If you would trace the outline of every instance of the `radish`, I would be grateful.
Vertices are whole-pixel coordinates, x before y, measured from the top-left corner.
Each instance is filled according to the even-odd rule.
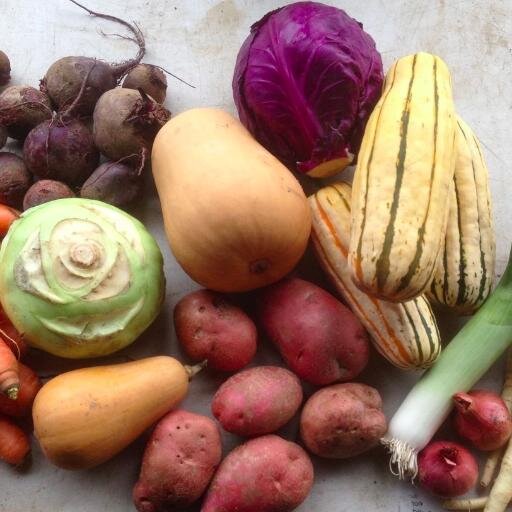
[[[465,448],[457,443],[445,441],[435,441],[426,446],[418,455],[418,473],[420,485],[436,496],[449,498],[465,494],[475,485],[478,475],[478,465],[472,454]]]
[[[6,85],[10,80],[10,70],[11,72],[10,62],[8,56],[4,52],[0,50],[0,86]]]
[[[6,128],[9,136],[18,140],[22,140],[26,137],[30,130],[46,119],[50,119],[52,115],[51,101],[46,94],[30,86],[24,85],[17,85],[6,88],[0,95],[0,124]]]
[[[26,167],[24,161],[18,156],[12,153],[6,152],[0,152],[0,203],[16,208],[20,206],[25,193],[32,183],[32,178]]]
[[[58,110],[63,110],[76,98],[86,75],[90,73],[85,92],[76,111],[78,114],[87,115],[91,114],[98,99],[104,92],[115,87],[123,76],[142,59],[145,53],[145,41],[142,33],[138,27],[119,18],[112,16],[95,12],[73,0],[69,0],[93,16],[112,21],[123,25],[132,33],[134,37],[125,37],[136,43],[140,49],[134,58],[118,64],[107,63],[92,57],[76,56],[63,57],[52,64],[41,81],[41,90],[48,94]]]
[[[475,390],[467,393],[462,392],[455,394],[453,398],[455,406],[454,426],[459,436],[469,441],[477,448],[484,451],[490,451],[499,448],[505,444],[512,434],[512,419],[506,404],[500,396],[492,392],[483,390]]]
[[[54,200],[58,199],[75,197],[74,192],[65,184],[61,182],[53,180],[39,180],[28,189],[23,200],[23,209],[26,210],[32,207]]]
[[[126,158],[128,163],[135,162],[139,160],[150,152],[155,137],[160,128],[169,120],[171,113],[164,107],[148,96],[142,89],[138,91],[124,88],[117,88],[105,92],[97,102],[93,116],[93,131],[94,141],[98,149],[110,159],[115,160]]]

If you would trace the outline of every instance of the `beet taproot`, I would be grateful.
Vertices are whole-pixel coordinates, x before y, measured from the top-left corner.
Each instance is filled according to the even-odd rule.
[[[126,206],[133,202],[135,198],[139,196],[141,192],[143,183],[140,171],[118,161],[119,162],[105,162],[98,167],[83,184],[80,191],[80,197],[84,198],[100,200],[115,206],[121,207]]]
[[[18,140],[23,140],[32,129],[42,122],[52,117],[52,109],[50,100],[46,94],[30,86],[24,85],[16,85],[6,88],[0,95],[0,124],[4,126],[7,130],[8,136]]]
[[[138,44],[138,53],[134,58],[117,64],[107,63],[92,57],[78,56],[69,56],[61,58],[50,66],[41,82],[41,89],[48,94],[58,110],[63,110],[72,103],[77,96],[85,77],[89,74],[85,93],[81,99],[76,113],[83,115],[91,114],[97,101],[104,92],[115,87],[123,76],[142,59],[145,53],[145,41],[142,33],[138,27],[116,17],[92,11],[74,0],[69,0],[74,4],[87,11],[90,15],[115,22],[124,26],[132,33],[133,37],[125,37]]]
[[[71,186],[81,185],[92,173],[99,163],[99,153],[94,144],[91,132],[84,123],[76,119],[65,121],[58,118],[42,122],[28,134],[23,147],[23,155],[28,168],[34,175],[41,179],[50,179],[62,181]]]
[[[54,200],[75,197],[74,191],[64,183],[56,180],[39,180],[28,189],[23,200],[23,209],[26,210],[32,207]]]
[[[149,64],[143,63],[132,68],[125,77],[122,86],[124,88],[132,89],[136,90],[141,89],[159,103],[163,103],[166,97],[167,81],[165,74],[160,67]]]
[[[0,50],[0,86],[4,86],[9,82],[11,77],[10,74],[11,69],[10,62],[9,58],[4,52]]]
[[[98,101],[94,110],[93,119],[93,134],[96,147],[110,159],[115,160],[130,157],[126,162],[138,162],[143,155],[149,154],[155,137],[159,130],[169,119],[171,114],[167,109],[155,101],[142,91],[123,88],[117,88],[105,92]]]
[[[20,207],[25,194],[32,182],[32,178],[22,158],[10,152],[0,152],[0,203],[16,208]]]

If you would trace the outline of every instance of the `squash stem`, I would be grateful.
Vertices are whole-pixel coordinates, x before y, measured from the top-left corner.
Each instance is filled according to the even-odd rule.
[[[207,366],[207,360],[205,360],[195,365],[184,365],[184,367],[188,375],[189,379],[190,380]]]

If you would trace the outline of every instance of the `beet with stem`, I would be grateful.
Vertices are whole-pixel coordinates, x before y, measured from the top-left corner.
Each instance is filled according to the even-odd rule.
[[[20,207],[25,194],[32,182],[32,178],[22,158],[10,152],[0,152],[0,203],[16,208]]]
[[[80,193],[80,197],[84,198],[100,200],[115,206],[120,207],[129,205],[136,197],[140,195],[142,187],[141,168],[136,170],[124,164],[120,161],[115,162],[107,162],[100,165],[85,182],[82,187]]]
[[[155,137],[161,127],[169,120],[171,113],[164,107],[152,99],[142,90],[138,91],[124,88],[117,88],[105,92],[97,102],[93,116],[93,130],[94,142],[100,151],[112,160],[127,158],[127,163],[132,163],[140,161],[140,157],[135,155],[149,154]]]
[[[33,184],[27,191],[23,200],[23,209],[26,210],[32,207],[54,200],[65,198],[70,198],[75,197],[74,193],[66,184],[59,181],[51,180],[40,180]]]
[[[4,86],[9,82],[11,77],[10,74],[11,69],[10,62],[8,56],[4,52],[0,50],[0,86]]]
[[[163,71],[159,66],[143,63],[132,68],[128,73],[123,82],[122,87],[136,90],[141,89],[158,103],[163,103],[166,97],[167,83],[166,77]]]
[[[46,94],[30,86],[24,85],[16,85],[6,88],[0,95],[0,124],[7,128],[8,135],[14,139],[23,140],[32,129],[40,123],[52,117],[52,110],[50,100]]]
[[[119,18],[93,11],[73,0],[69,0],[93,16],[116,22],[126,27],[132,33],[134,37],[121,36],[136,43],[139,48],[137,55],[132,59],[116,64],[110,64],[92,57],[76,56],[63,57],[52,64],[41,81],[41,89],[48,94],[58,110],[62,110],[66,108],[74,101],[78,94],[85,77],[89,74],[85,91],[76,110],[76,114],[87,115],[91,114],[98,99],[104,92],[115,87],[123,76],[132,68],[141,61],[145,53],[145,42],[142,32],[135,24],[131,24]]]

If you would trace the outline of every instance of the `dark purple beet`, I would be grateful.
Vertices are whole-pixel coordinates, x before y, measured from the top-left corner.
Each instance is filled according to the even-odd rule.
[[[62,181],[71,186],[81,185],[90,175],[97,166],[99,161],[99,153],[94,144],[91,132],[83,122],[74,119],[64,121],[57,118],[50,121],[45,121],[32,130],[26,138],[23,149],[24,158],[29,170],[39,178],[44,178]]]
[[[104,93],[98,101],[93,114],[93,130],[94,142],[100,151],[112,160],[119,160],[132,156],[130,163],[139,161],[141,153],[149,154],[155,137],[159,130],[169,119],[171,115],[169,111],[146,95],[135,90],[122,88],[115,88]]]
[[[65,184],[59,181],[51,180],[40,180],[33,184],[27,191],[23,200],[23,209],[26,210],[30,208],[56,199],[69,198],[75,197],[74,192]]]
[[[12,153],[6,152],[0,152],[0,203],[16,208],[20,207],[25,194],[32,182],[32,178],[22,158]]]
[[[8,135],[7,134],[7,130],[4,126],[0,126],[0,150],[6,144]]]
[[[163,103],[166,97],[167,83],[166,77],[162,69],[154,65],[142,63],[132,68],[128,73],[123,82],[122,87],[136,90],[141,89],[159,103]]]
[[[122,207],[130,204],[136,197],[140,195],[142,187],[142,179],[139,172],[128,166],[120,162],[107,162],[100,165],[86,181],[83,185],[80,192],[80,197],[103,201],[115,206]]]
[[[10,70],[11,72],[10,62],[8,56],[4,52],[0,50],[0,86],[6,85],[10,80]]]
[[[83,81],[89,73],[85,90],[75,111],[76,115],[87,115],[91,114],[98,99],[104,92],[115,87],[128,70],[140,62],[145,53],[145,40],[139,28],[119,18],[95,12],[85,7],[74,0],[70,0],[93,16],[109,20],[124,25],[133,35],[132,40],[139,46],[138,54],[134,58],[118,64],[110,64],[94,58],[79,56],[70,56],[62,58],[52,64],[41,81],[41,89],[49,95],[57,110],[61,111],[68,107],[78,95]]]
[[[19,140],[23,140],[27,136],[28,132],[43,121],[51,118],[52,114],[51,103],[47,95],[31,86],[21,85],[7,87],[0,95],[0,124],[6,127],[9,136]]]

